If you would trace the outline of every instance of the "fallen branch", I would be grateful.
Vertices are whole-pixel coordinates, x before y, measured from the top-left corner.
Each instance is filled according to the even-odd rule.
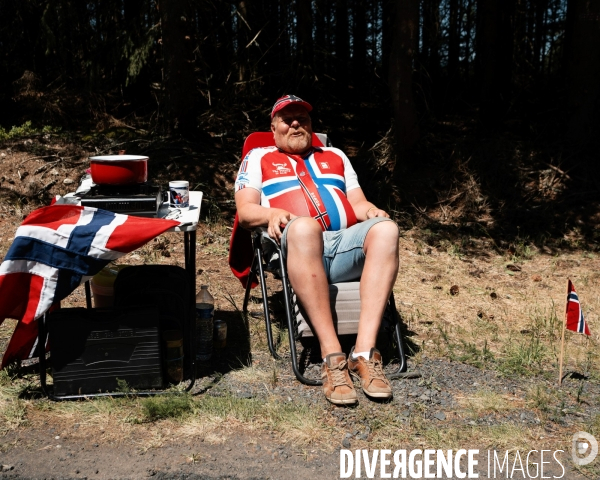
[[[559,173],[566,178],[570,180],[571,180],[571,177],[567,174],[569,173],[565,172],[561,169],[560,168],[548,163],[546,164],[552,169]]]
[[[48,190],[57,183],[57,180],[53,180],[51,181],[36,192],[36,195],[38,195]]]

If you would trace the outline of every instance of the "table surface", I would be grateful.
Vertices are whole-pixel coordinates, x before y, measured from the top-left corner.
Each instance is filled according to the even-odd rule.
[[[201,204],[203,196],[203,192],[199,191],[189,191],[189,209],[183,210],[170,208],[166,203],[162,203],[157,213],[157,218],[164,218],[178,220],[181,224],[168,230],[174,232],[191,232],[197,230],[201,209]],[[91,180],[90,176],[86,175],[82,180],[76,192],[69,193],[57,200],[58,204],[62,203],[81,204],[77,195],[78,193],[87,191],[94,185]]]
[[[199,191],[189,191],[189,209],[185,210],[182,210],[170,208],[164,202],[160,208],[157,217],[160,218],[172,218],[181,222],[180,226],[173,227],[168,231],[181,232],[195,231],[197,229],[200,215],[203,192]]]

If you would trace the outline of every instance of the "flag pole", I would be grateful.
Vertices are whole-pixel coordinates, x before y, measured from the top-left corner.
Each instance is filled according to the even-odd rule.
[[[564,350],[564,343],[566,326],[567,318],[567,311],[569,296],[569,285],[570,279],[568,279],[567,286],[567,290],[565,298],[565,303],[563,324],[561,340],[561,345],[559,367],[559,375],[558,382],[559,386],[562,385],[563,362]]]

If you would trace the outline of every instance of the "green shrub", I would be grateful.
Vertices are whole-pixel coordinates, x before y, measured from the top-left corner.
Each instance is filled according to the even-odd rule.
[[[1,127],[0,128],[0,142],[28,136],[35,135],[42,133],[46,134],[51,133],[58,133],[61,129],[47,125],[40,129],[33,127],[31,121],[27,121],[20,126],[14,126],[8,131]]]
[[[142,409],[145,419],[149,421],[154,421],[159,419],[174,418],[179,418],[189,413],[192,413],[194,407],[192,398],[188,395],[178,395],[161,395],[144,399],[142,403]]]

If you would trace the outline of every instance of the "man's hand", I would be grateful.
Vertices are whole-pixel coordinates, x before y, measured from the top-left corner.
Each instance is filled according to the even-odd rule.
[[[257,227],[266,227],[268,231],[269,236],[279,243],[281,238],[283,229],[295,216],[286,210],[278,208],[268,208],[260,205],[260,192],[252,188],[246,188],[237,192],[235,195],[237,210],[240,223],[244,228],[251,229]]]
[[[276,208],[269,208],[268,211],[268,223],[267,228],[269,236],[275,240],[279,243],[285,226],[296,216],[285,210]]]
[[[352,206],[358,221],[363,221],[377,217],[381,217],[390,218],[389,214],[385,211],[377,207],[367,200],[360,188],[351,189],[347,194],[347,198]]]
[[[390,218],[390,215],[385,211],[376,207],[372,207],[367,210],[366,216],[368,220],[369,219],[377,217],[381,217]]]

